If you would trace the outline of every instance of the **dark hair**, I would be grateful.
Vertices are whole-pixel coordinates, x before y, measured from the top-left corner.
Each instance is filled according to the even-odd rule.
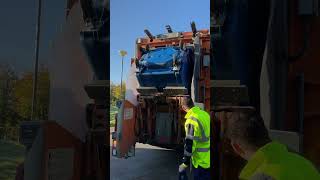
[[[188,96],[187,97],[183,97],[181,103],[181,105],[186,107],[190,109],[193,107],[194,107],[194,103],[192,99]]]
[[[233,111],[229,122],[228,123],[227,135],[230,139],[239,140],[249,146],[253,148],[257,149],[263,146],[271,141],[269,136],[268,131],[261,116],[255,111]]]

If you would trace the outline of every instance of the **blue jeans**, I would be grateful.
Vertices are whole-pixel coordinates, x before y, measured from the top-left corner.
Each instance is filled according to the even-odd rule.
[[[206,169],[199,166],[198,167],[198,168],[193,167],[194,180],[210,180],[210,168]]]

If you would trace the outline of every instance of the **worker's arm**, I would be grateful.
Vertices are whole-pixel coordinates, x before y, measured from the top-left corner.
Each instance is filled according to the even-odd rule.
[[[186,137],[184,147],[184,155],[182,159],[182,163],[183,163],[188,166],[190,164],[190,160],[192,155],[192,149],[194,133],[194,126],[192,124],[188,124],[187,127]]]

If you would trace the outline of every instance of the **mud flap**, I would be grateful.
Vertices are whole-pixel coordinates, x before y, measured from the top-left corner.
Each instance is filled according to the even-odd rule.
[[[136,137],[134,131],[135,124],[136,118],[136,108],[133,104],[126,100],[122,103],[117,117],[116,128],[115,132],[112,132],[112,156],[118,157],[121,158],[126,158],[135,156],[135,149]]]

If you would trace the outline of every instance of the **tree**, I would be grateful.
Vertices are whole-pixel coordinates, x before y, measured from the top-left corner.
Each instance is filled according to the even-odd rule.
[[[17,99],[18,103],[19,104],[16,104],[17,111],[19,115],[26,119],[30,119],[31,111],[32,98],[33,86],[33,73],[31,72],[27,72],[21,76],[23,77],[17,81],[15,91],[15,95]],[[38,74],[37,98],[36,107],[36,111],[35,115],[36,119],[43,120],[48,120],[49,96],[50,82],[48,68],[44,67],[45,66],[40,66]]]
[[[50,93],[50,78],[48,68],[44,66],[41,66],[38,75],[38,85],[37,104],[37,117],[41,120],[47,120],[48,118],[49,101]]]
[[[16,128],[18,123],[20,119],[19,115],[16,113],[15,109],[16,99],[14,95],[14,92],[15,84],[17,80],[17,76],[13,70],[9,65],[5,64],[0,66],[0,134],[3,138],[7,138],[7,137],[15,139],[17,138],[17,132],[13,133],[12,131],[12,127]],[[13,135],[16,137],[11,137],[11,135]]]
[[[18,138],[18,130],[20,122],[30,120],[33,86],[33,72],[26,72],[19,77],[9,65],[1,65],[0,68],[0,138],[15,140],[19,139]],[[38,74],[38,85],[36,109],[35,115],[36,119],[40,120],[44,120],[48,119],[49,97],[49,92],[50,82],[48,69],[44,66],[40,66]]]
[[[27,72],[23,74],[21,78],[17,81],[15,91],[15,95],[17,99],[16,109],[19,115],[25,119],[30,119],[31,111],[32,96],[33,86],[33,73],[29,72]]]
[[[111,105],[115,106],[117,101],[121,100],[121,94],[120,90],[121,88],[120,84],[116,84],[112,82],[111,81],[110,88],[110,97]],[[125,83],[123,83],[122,88],[122,98],[124,97],[126,89],[126,87]]]

